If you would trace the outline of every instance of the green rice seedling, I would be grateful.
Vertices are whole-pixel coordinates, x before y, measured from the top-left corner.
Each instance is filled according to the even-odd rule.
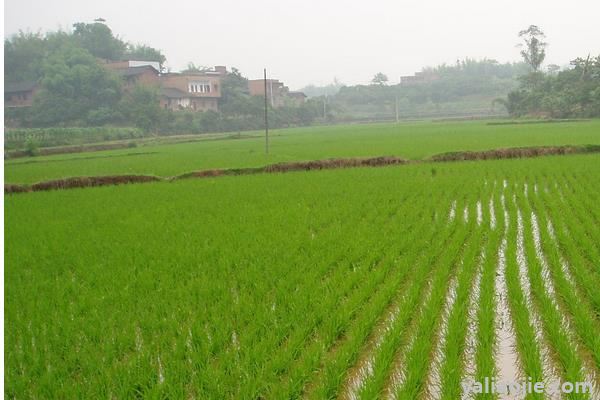
[[[581,382],[585,380],[582,372],[583,362],[575,350],[572,342],[573,338],[569,336],[568,329],[564,321],[564,316],[557,306],[553,284],[548,280],[552,279],[543,271],[546,261],[543,254],[537,256],[533,236],[535,229],[539,229],[536,217],[532,213],[528,201],[519,195],[517,197],[519,206],[523,211],[527,234],[525,234],[525,252],[527,256],[529,279],[536,308],[540,314],[545,336],[553,350],[554,362],[560,366],[560,371],[564,380],[571,382]],[[585,398],[585,395],[572,393],[570,398]]]

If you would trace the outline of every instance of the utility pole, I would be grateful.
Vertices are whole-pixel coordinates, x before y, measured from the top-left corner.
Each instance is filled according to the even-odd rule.
[[[396,123],[400,122],[399,121],[399,111],[398,100],[398,96],[396,93],[395,100],[395,115]]]
[[[323,117],[325,121],[326,118],[326,109],[328,96],[326,94],[323,101]]]
[[[267,78],[266,67],[264,70],[264,104],[265,132],[265,151],[268,156],[269,153],[269,140],[268,119],[268,103],[267,82]]]

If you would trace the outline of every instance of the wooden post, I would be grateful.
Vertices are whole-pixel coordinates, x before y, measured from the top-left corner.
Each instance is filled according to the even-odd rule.
[[[267,84],[267,80],[266,67],[264,70],[264,84],[265,106],[264,110],[265,124],[265,149],[267,156],[269,153],[269,140],[268,119],[268,103]]]

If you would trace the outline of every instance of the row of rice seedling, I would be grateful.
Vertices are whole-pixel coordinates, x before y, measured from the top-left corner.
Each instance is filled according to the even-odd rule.
[[[427,252],[427,245],[424,255],[405,265],[405,268],[410,269],[410,264],[415,265],[416,269],[412,271],[413,279],[411,286],[404,291],[398,294],[400,298],[387,325],[387,330],[383,336],[378,336],[367,357],[366,364],[366,372],[356,376],[350,376],[350,379],[356,379],[358,383],[349,382],[347,397],[354,398],[360,393],[367,393],[386,377],[379,372],[387,370],[380,367],[382,363],[389,365],[393,362],[392,353],[398,346],[399,341],[407,334],[406,327],[413,319],[418,309],[419,305],[427,295],[434,270],[426,267],[437,265],[437,260],[444,251]],[[448,228],[450,235],[445,238],[433,239],[437,242],[449,245],[456,240],[457,233]],[[446,248],[441,246],[440,250]]]
[[[524,237],[524,248],[528,263],[528,275],[536,308],[541,316],[542,328],[549,344],[553,348],[552,360],[545,360],[553,363],[562,379],[572,382],[584,382],[583,363],[581,358],[577,353],[575,339],[571,331],[570,324],[563,311],[557,304],[555,288],[550,276],[546,258],[539,245],[539,226],[536,214],[530,209],[529,200],[517,195],[519,212],[523,212],[524,224],[527,228]],[[571,394],[570,398],[582,398],[582,394]]]
[[[356,378],[355,373],[348,370],[357,359],[360,349],[370,332],[366,327],[372,327],[383,310],[383,308],[376,313],[366,314],[366,320],[370,322],[365,326],[357,325],[357,332],[349,332],[344,341],[337,346],[331,354],[322,373],[317,374],[315,382],[311,384],[305,394],[309,397],[318,398],[336,396],[342,384],[341,379],[346,371],[353,376],[347,379]],[[434,219],[432,224],[428,223],[426,219],[421,221],[421,226],[411,236],[405,237],[398,236],[394,239],[405,241],[406,245],[397,261],[398,265],[398,278],[406,282],[402,283],[402,290],[398,291],[398,285],[394,289],[394,297],[390,305],[389,301],[383,305],[388,309],[388,316],[404,308],[398,305],[398,296],[408,289],[412,293],[418,293],[419,286],[415,284],[415,275],[408,275],[407,282],[405,277],[412,272],[409,267],[419,262],[419,258],[424,255],[431,241],[444,241],[449,240],[450,232],[440,229],[446,224],[441,218],[435,219],[435,215],[439,215],[445,204],[445,196],[440,196],[436,206],[433,211]],[[372,342],[380,341],[379,337],[388,330],[387,317],[383,317],[379,327],[372,332]],[[362,367],[358,367],[358,375],[362,374]],[[360,360],[368,365],[368,360]],[[397,316],[393,316],[393,320],[397,321]],[[367,341],[366,346],[373,345]]]
[[[540,228],[540,245],[548,265],[550,278],[555,290],[555,301],[561,309],[563,316],[563,324],[565,320],[571,332],[568,344],[576,349],[583,362],[581,371],[586,381],[590,381],[597,385],[597,371],[600,364],[600,339],[596,333],[600,330],[600,326],[589,304],[582,296],[571,274],[572,267],[568,265],[558,246],[552,222],[547,215],[547,211],[541,201],[540,196],[535,196],[532,202],[532,209],[537,215]]]
[[[7,196],[6,313],[6,396],[38,398],[152,397],[189,398],[362,398],[473,398],[461,385],[466,379],[507,378],[536,381],[595,381],[600,365],[597,228],[592,226],[598,213],[585,212],[597,202],[598,189],[576,189],[592,185],[600,172],[597,156],[438,164],[435,173],[427,165],[224,178]],[[548,395],[532,394],[529,398],[544,398]],[[497,398],[492,393],[477,398]]]
[[[392,236],[393,240],[398,242],[399,247],[394,244],[388,247],[393,250],[387,250],[388,255],[395,256],[391,261],[388,256],[384,264],[393,264],[394,276],[388,278],[392,284],[395,292],[399,285],[407,286],[404,277],[407,271],[403,268],[404,260],[402,256],[403,254],[419,243],[427,244],[426,237],[422,235],[429,231],[428,236],[435,231],[435,224],[431,225],[424,223],[431,215],[420,212],[418,215],[418,226],[414,226],[406,225],[406,222],[411,221],[414,216],[403,215],[394,217],[402,222],[402,229],[409,229],[410,235],[403,237]],[[363,320],[357,317],[352,328],[337,336],[334,341],[326,341],[324,347],[321,343],[315,342],[312,351],[317,352],[331,352],[337,355],[347,355],[341,349],[348,344],[348,337],[355,341],[362,335],[357,335],[353,336],[353,329],[360,329],[360,333],[366,333],[372,326],[373,322],[372,315],[378,315],[382,312],[380,308],[375,314],[372,310],[365,314],[365,318],[369,321],[367,325],[364,324]],[[374,296],[368,282],[367,281],[361,289],[369,297],[373,305],[379,302],[372,300],[380,300],[379,307],[382,307],[390,302],[390,292],[380,299]],[[321,390],[327,390],[322,387],[318,390],[316,390],[319,386],[308,383],[308,388],[302,388],[306,395]],[[288,392],[284,394],[278,393],[276,397],[289,397],[293,395]],[[323,363],[320,357],[308,357],[315,362]],[[389,269],[391,265],[385,265],[385,269]],[[299,390],[300,385],[296,385],[296,390]],[[409,207],[415,207],[411,203]],[[397,252],[400,257],[396,257]],[[315,364],[311,367],[316,368]],[[289,382],[287,386],[291,386]]]
[[[472,307],[474,316],[471,316],[469,329],[472,333],[471,342],[465,342],[465,372],[462,379],[483,382],[487,378],[496,376],[495,354],[497,350],[496,329],[496,321],[498,317],[496,311],[497,304],[502,300],[496,291],[496,284],[499,278],[504,279],[503,272],[497,271],[500,260],[500,255],[505,256],[500,252],[501,240],[501,230],[504,226],[504,215],[498,212],[498,206],[501,202],[496,190],[491,195],[489,205],[490,228],[488,240],[485,250],[480,272],[478,286],[473,287],[469,307]],[[461,398],[470,396],[462,390]],[[491,394],[482,398],[494,398]],[[495,180],[493,188],[498,188]],[[460,345],[458,350],[453,351],[460,352]],[[506,311],[507,307],[500,311]],[[472,358],[468,356],[473,353]]]
[[[546,203],[552,216],[552,220],[553,230],[566,257],[572,265],[573,276],[581,287],[586,298],[591,302],[596,313],[600,313],[600,293],[597,289],[600,285],[600,274],[597,268],[598,263],[594,261],[593,255],[590,254],[598,244],[591,242],[587,236],[586,220],[579,213],[575,212],[573,199],[568,199],[560,200],[560,196],[543,193],[542,197]],[[557,194],[562,193],[559,189]]]

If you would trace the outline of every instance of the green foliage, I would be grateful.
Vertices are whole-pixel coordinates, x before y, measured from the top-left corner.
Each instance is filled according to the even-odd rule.
[[[138,138],[143,136],[143,132],[136,128],[126,127],[74,127],[64,128],[60,127],[44,128],[28,128],[6,129],[4,135],[4,144],[7,149],[24,149],[29,141],[32,141],[41,147],[46,147],[59,146],[71,144],[79,144],[99,142],[105,141]]]
[[[123,41],[113,35],[111,29],[105,24],[98,22],[89,24],[80,22],[73,25],[74,30],[73,35],[81,46],[90,52],[93,56],[108,60],[120,60],[124,54],[127,46]]]
[[[437,116],[457,114],[491,114],[490,103],[496,97],[504,96],[518,85],[517,77],[527,72],[527,66],[523,63],[501,63],[491,59],[476,60],[468,58],[453,65],[444,64],[434,68],[430,67],[425,68],[420,72],[427,79],[412,85],[361,85],[341,87],[336,95],[327,97],[327,109],[335,119],[353,119],[368,118],[391,119],[395,117],[396,99],[397,98],[400,117]]]
[[[39,144],[34,138],[30,137],[26,139],[25,146],[25,150],[29,156],[34,156],[38,154]]]
[[[121,97],[121,83],[119,77],[104,69],[88,51],[79,47],[65,45],[56,52],[48,56],[44,64],[44,77],[41,82],[41,89],[35,98],[32,110],[32,121],[35,126],[48,126],[98,120],[100,116],[111,112]]]
[[[333,82],[324,86],[308,85],[299,90],[304,93],[309,97],[332,96],[338,93],[341,88],[345,85],[336,78],[334,78]]]
[[[40,33],[25,33],[21,31],[18,34],[4,41],[4,56],[5,64],[4,69],[5,73],[4,78],[5,82],[36,81],[40,79],[43,75],[43,62],[46,50],[45,41],[44,36]]]
[[[154,132],[158,130],[164,111],[160,108],[158,90],[149,86],[137,85],[129,92],[124,96],[123,101],[119,104],[119,109],[127,121],[131,121],[137,127],[141,129],[145,132]]]
[[[97,22],[92,24],[80,23],[75,24],[73,33],[58,31],[45,34],[20,32],[5,40],[5,82],[34,81],[40,83],[40,89],[35,98],[33,108],[18,110],[5,109],[5,117],[10,125],[25,126],[70,126],[97,125],[132,122],[123,119],[123,115],[116,107],[121,97],[122,83],[119,77],[106,70],[97,62],[97,58],[119,60],[124,57],[165,63],[165,58],[160,51],[142,44],[129,44],[116,37],[105,24]]]
[[[517,117],[530,115],[557,118],[588,118],[600,116],[600,55],[599,57],[583,59],[579,58],[572,61],[572,68],[555,73],[544,74],[540,72],[533,72],[521,78],[521,87],[509,93],[504,103],[510,115]]]
[[[545,58],[545,48],[548,44],[543,41],[545,35],[540,28],[534,25],[530,25],[527,29],[519,32],[519,37],[522,38],[525,44],[525,49],[520,52],[525,62],[532,68],[533,72],[537,72],[539,69]]]
[[[376,85],[385,85],[389,81],[388,76],[380,72],[378,72],[373,78],[371,82]]]

